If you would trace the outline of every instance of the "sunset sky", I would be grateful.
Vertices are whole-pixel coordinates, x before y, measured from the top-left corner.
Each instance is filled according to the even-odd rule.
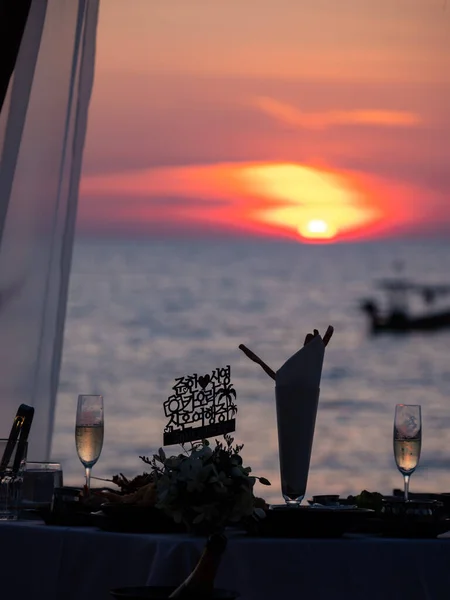
[[[102,0],[100,13],[95,86],[92,100],[79,210],[79,232],[102,234],[175,235],[240,234],[320,241],[362,239],[388,235],[450,235],[450,9],[445,0],[171,0]]]

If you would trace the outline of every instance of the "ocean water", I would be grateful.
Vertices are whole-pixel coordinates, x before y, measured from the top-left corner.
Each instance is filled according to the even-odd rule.
[[[417,403],[423,406],[423,442],[420,466],[411,481],[411,491],[450,491],[450,333],[369,336],[365,316],[358,311],[359,299],[374,295],[374,278],[392,275],[392,261],[405,260],[405,274],[422,282],[450,282],[450,243],[441,241],[405,242],[400,241],[338,245],[311,245],[259,240],[152,240],[140,242],[78,240],[75,250],[52,457],[62,461],[67,484],[82,484],[83,468],[77,457],[73,436],[78,393],[102,393],[105,398],[105,439],[101,457],[92,474],[106,479],[119,472],[132,476],[145,470],[138,455],[150,455],[161,445],[164,425],[163,402],[170,395],[175,376],[206,373],[219,366],[230,365],[238,403],[236,441],[244,443],[243,457],[254,473],[271,479],[272,487],[257,487],[256,492],[271,501],[280,500],[277,433],[273,381],[237,349],[244,342],[275,370],[302,345],[305,333],[315,327],[323,332],[329,323],[335,326],[335,334],[326,352],[307,494],[331,493],[350,494],[365,489],[387,493],[403,484],[393,459],[392,432],[395,403]]]

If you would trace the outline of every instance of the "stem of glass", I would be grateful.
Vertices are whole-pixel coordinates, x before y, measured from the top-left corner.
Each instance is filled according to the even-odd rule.
[[[407,501],[409,500],[409,485],[410,475],[404,475],[404,500]]]
[[[86,475],[86,484],[87,492],[90,493],[90,484],[91,472],[91,468],[89,467],[85,467]]]

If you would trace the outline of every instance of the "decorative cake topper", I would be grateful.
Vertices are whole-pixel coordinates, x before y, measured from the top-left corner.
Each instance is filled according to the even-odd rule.
[[[234,401],[236,397],[236,392],[231,382],[229,365],[224,368],[218,368],[212,371],[211,375],[207,374],[202,376],[196,374],[175,379],[174,392],[164,403],[164,413],[170,419],[164,429],[164,446],[178,444],[191,441],[204,439],[235,431],[235,416],[237,412],[237,407]]]

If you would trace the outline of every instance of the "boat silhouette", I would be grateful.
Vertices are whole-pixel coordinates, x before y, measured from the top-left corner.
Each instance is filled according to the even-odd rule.
[[[366,299],[360,302],[360,309],[368,316],[371,333],[423,331],[433,331],[450,327],[450,308],[435,310],[429,309],[418,314],[411,314],[408,305],[408,300],[412,295],[419,296],[425,305],[430,307],[440,298],[450,294],[450,285],[418,284],[402,278],[392,278],[378,281],[377,286],[387,294],[388,309],[383,313],[377,301],[373,299]]]

